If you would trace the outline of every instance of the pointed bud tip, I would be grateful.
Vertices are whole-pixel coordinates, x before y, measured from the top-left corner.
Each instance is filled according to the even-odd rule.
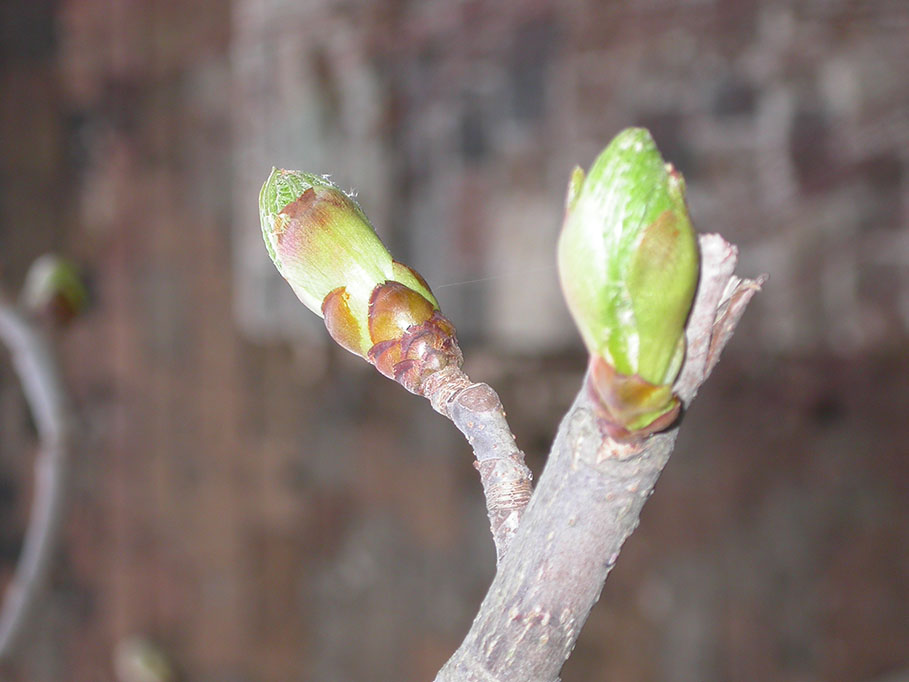
[[[310,310],[321,315],[322,300],[334,289],[345,287],[350,296],[351,310],[365,328],[365,314],[368,296],[374,287],[392,276],[391,258],[356,201],[324,176],[293,170],[273,168],[262,188],[259,198],[260,221],[267,250],[278,271],[288,282],[298,297]]]
[[[644,127],[629,127],[622,130],[614,137],[609,146],[615,146],[621,149],[626,149],[641,153],[649,148],[656,148],[655,142],[649,130]]]

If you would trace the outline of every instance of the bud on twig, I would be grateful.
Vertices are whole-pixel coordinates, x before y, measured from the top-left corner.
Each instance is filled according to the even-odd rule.
[[[21,295],[22,305],[35,315],[46,317],[61,325],[67,324],[85,309],[88,299],[88,294],[76,266],[69,260],[54,254],[45,254],[34,260],[27,273]]]
[[[420,394],[424,377],[447,366],[460,366],[462,360],[453,325],[441,314],[438,303],[423,278],[409,267],[393,260],[356,201],[324,177],[295,171],[273,169],[261,190],[259,205],[262,228],[267,249],[278,270],[305,306],[323,318],[330,335],[339,345],[371,362],[385,375],[396,380],[412,392]]]
[[[175,682],[176,676],[167,655],[159,646],[147,639],[138,636],[134,636],[119,642],[114,650],[114,670],[119,682]]]
[[[667,427],[677,416],[680,405],[671,388],[685,356],[684,329],[698,279],[698,249],[685,202],[685,185],[681,175],[662,159],[648,130],[633,128],[621,132],[600,155],[585,178],[580,168],[573,172],[566,201],[566,213],[558,249],[559,273],[566,301],[591,356],[588,382],[600,408],[601,425],[616,438],[637,438]]]

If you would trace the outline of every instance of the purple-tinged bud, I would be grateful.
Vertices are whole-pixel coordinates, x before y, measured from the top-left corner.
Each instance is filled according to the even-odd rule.
[[[339,345],[371,362],[385,375],[396,380],[412,392],[420,394],[423,379],[430,374],[452,364],[459,366],[462,360],[453,325],[440,313],[438,303],[423,278],[409,267],[393,260],[356,201],[324,177],[300,172],[273,169],[260,194],[259,207],[263,233],[268,251],[279,271],[306,306],[324,318],[328,332]]]

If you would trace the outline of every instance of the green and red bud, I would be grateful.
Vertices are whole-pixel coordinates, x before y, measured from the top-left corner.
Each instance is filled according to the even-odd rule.
[[[304,304],[323,318],[330,335],[339,345],[371,362],[384,374],[396,380],[412,392],[420,393],[423,378],[449,365],[460,365],[462,360],[453,325],[441,314],[437,301],[423,278],[409,267],[393,260],[356,201],[324,177],[300,172],[274,169],[260,192],[259,210],[266,247],[278,270]]]
[[[697,243],[685,202],[685,185],[681,175],[663,160],[649,132],[638,127],[622,131],[600,155],[585,178],[580,168],[572,173],[566,201],[566,213],[558,249],[559,273],[566,301],[592,358],[588,379],[610,433],[618,437],[639,437],[666,427],[677,415],[680,403],[670,390],[684,360],[685,344],[684,330],[698,279],[699,259]]]
[[[88,293],[82,278],[75,264],[63,257],[53,254],[44,254],[34,261],[27,272],[21,296],[23,306],[34,314],[44,317],[59,325],[66,325],[85,310],[88,302]]]

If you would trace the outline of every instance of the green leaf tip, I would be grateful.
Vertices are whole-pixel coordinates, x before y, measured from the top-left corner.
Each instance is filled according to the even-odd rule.
[[[650,133],[644,128],[629,128],[619,133],[594,162],[585,179],[573,172],[558,249],[559,274],[566,301],[590,355],[600,357],[622,377],[636,377],[654,387],[671,386],[680,369],[685,353],[684,327],[690,310],[698,278],[699,258],[697,243],[685,201],[685,185],[682,176],[663,160]],[[667,400],[666,405],[648,405],[648,413],[667,413],[672,407]],[[639,413],[632,429],[643,428]],[[648,401],[666,392],[649,393]]]
[[[321,305],[326,295],[338,286],[346,286],[366,300],[374,285],[390,277],[392,272],[391,257],[360,208],[353,199],[325,177],[308,173],[273,168],[260,193],[259,202],[260,221],[267,250],[281,275],[285,278],[303,303],[311,310],[321,315]]]

